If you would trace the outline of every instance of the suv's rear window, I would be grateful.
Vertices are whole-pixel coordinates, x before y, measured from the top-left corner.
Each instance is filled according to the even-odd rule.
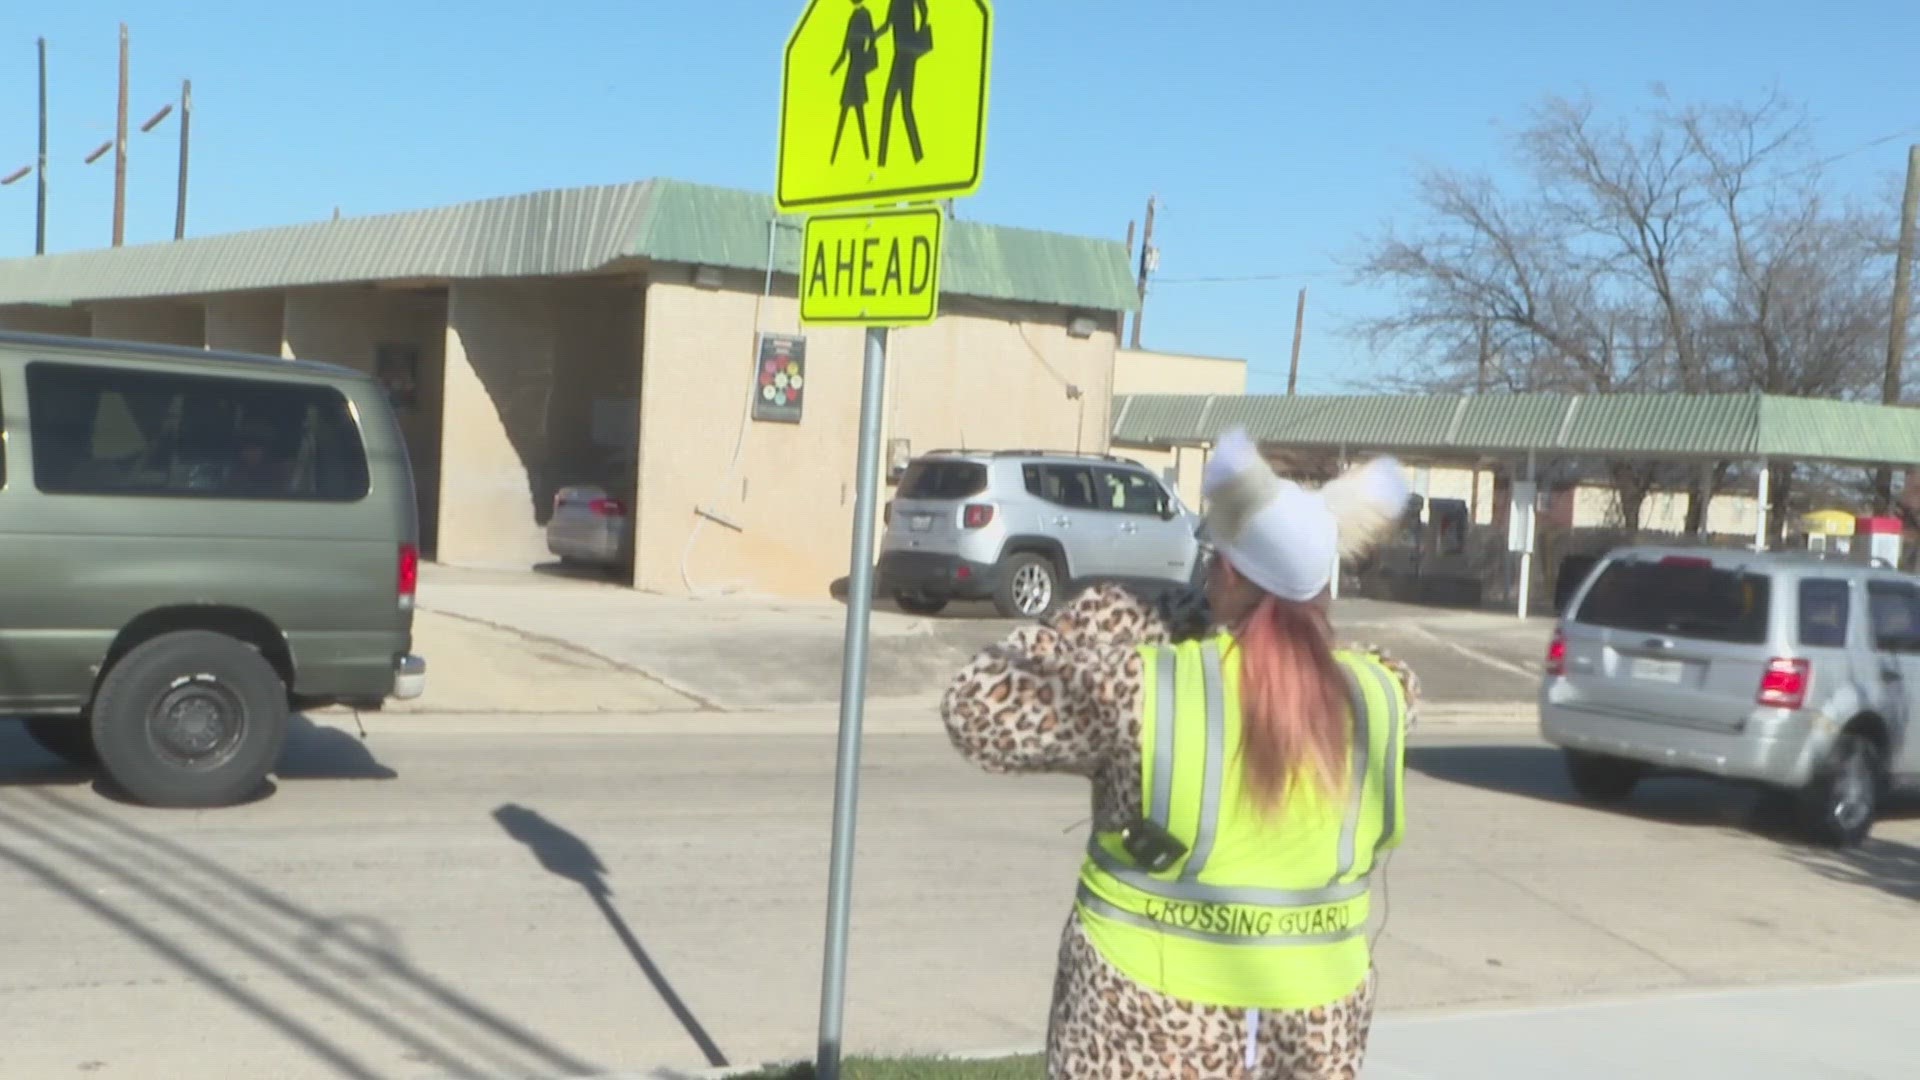
[[[1729,643],[1756,644],[1765,642],[1771,582],[1763,575],[1718,568],[1704,561],[1681,558],[1656,561],[1624,560],[1609,564],[1582,602],[1576,620],[1582,624],[1629,631],[1664,634]]]
[[[946,500],[967,498],[981,493],[987,485],[987,471],[984,465],[975,462],[944,460],[924,460],[910,464],[899,485],[898,497],[908,499]]]
[[[1847,581],[1834,579],[1806,579],[1799,584],[1798,642],[1805,647],[1845,648],[1850,610],[1850,593]]]

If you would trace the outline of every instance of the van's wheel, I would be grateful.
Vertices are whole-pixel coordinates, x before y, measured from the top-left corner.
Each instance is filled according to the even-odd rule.
[[[209,807],[229,805],[255,794],[277,763],[288,729],[287,691],[276,671],[254,647],[222,634],[195,630],[164,634],[138,646],[110,669],[95,698],[92,723],[93,740],[108,775],[136,801],[154,806]]]
[[[1880,744],[1859,731],[1851,730],[1842,733],[1799,798],[1801,824],[1816,842],[1839,848],[1853,847],[1866,839],[1874,823],[1884,778]]]
[[[73,765],[95,766],[98,762],[87,719],[77,717],[29,717],[24,722],[26,733],[41,748]]]
[[[949,603],[947,598],[919,591],[903,590],[896,593],[894,598],[897,605],[904,611],[911,614],[923,616],[934,616],[945,610]]]
[[[993,594],[993,601],[999,615],[1004,618],[1045,619],[1062,604],[1060,575],[1054,563],[1044,556],[1032,553],[1020,553],[1011,557],[1002,569]]]
[[[1645,767],[1637,763],[1579,751],[1567,750],[1565,754],[1565,763],[1570,781],[1577,794],[1588,802],[1603,804],[1618,803],[1628,798],[1646,771]]]

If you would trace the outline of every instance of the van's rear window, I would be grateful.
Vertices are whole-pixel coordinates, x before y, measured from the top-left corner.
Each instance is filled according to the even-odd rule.
[[[1770,582],[1767,576],[1715,567],[1704,561],[1685,558],[1654,561],[1628,560],[1613,562],[1604,570],[1582,602],[1576,621],[1585,625],[1730,643],[1755,644],[1765,642],[1770,598]]]
[[[898,497],[908,499],[946,500],[967,498],[981,493],[987,485],[987,471],[984,465],[975,462],[946,460],[922,460],[909,466],[899,485]]]

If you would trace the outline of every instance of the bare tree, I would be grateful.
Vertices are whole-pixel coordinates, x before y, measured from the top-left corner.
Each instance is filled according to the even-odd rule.
[[[1360,281],[1392,288],[1403,298],[1399,311],[1360,326],[1375,347],[1411,357],[1402,384],[1432,390],[1701,393],[1746,390],[1829,397],[1858,395],[1874,384],[1876,342],[1884,343],[1886,264],[1883,235],[1859,216],[1823,201],[1801,109],[1772,94],[1753,104],[1676,106],[1657,90],[1654,105],[1622,120],[1605,120],[1592,102],[1548,97],[1512,141],[1520,180],[1504,188],[1489,177],[1434,168],[1417,177],[1418,225],[1389,230],[1369,242],[1356,270]],[[1610,467],[1623,524],[1635,528],[1648,490],[1673,472],[1624,461]],[[1689,491],[1688,529],[1703,530],[1706,505],[1730,472],[1725,462],[1681,472]],[[1776,474],[1775,498],[1783,505],[1793,477],[1788,468]],[[1483,361],[1482,339],[1492,339],[1494,362]]]

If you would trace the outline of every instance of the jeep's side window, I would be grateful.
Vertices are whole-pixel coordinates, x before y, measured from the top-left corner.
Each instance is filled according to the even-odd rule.
[[[1808,579],[1801,582],[1799,588],[1799,642],[1806,647],[1841,648],[1846,646],[1850,609],[1849,587],[1847,581],[1831,579]]]
[[[1103,503],[1102,508],[1135,515],[1158,516],[1166,511],[1167,497],[1163,489],[1148,474],[1126,469],[1101,469]]]
[[[1920,635],[1920,593],[1909,587],[1888,583],[1875,582],[1869,585],[1869,611],[1876,648],[1888,648],[1910,642]]]
[[[330,387],[242,378],[38,362],[27,365],[35,485],[46,493],[343,502],[357,501],[369,491],[368,466],[358,430],[344,395]]]
[[[1078,509],[1096,509],[1101,505],[1095,491],[1093,471],[1089,467],[1045,464],[1023,466],[1023,476],[1027,489],[1041,499],[1066,507]]]

